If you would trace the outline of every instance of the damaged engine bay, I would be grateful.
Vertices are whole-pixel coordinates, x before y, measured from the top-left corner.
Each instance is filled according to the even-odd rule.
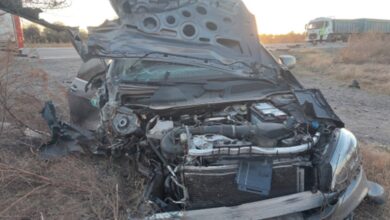
[[[154,109],[115,101],[104,100],[99,102],[101,119],[95,135],[85,135],[77,142],[82,146],[87,147],[95,154],[117,157],[125,156],[135,163],[138,170],[148,181],[144,195],[146,199],[154,204],[157,212],[198,209],[225,206],[232,206],[307,191],[329,190],[332,172],[329,159],[322,157],[331,151],[328,145],[334,138],[342,123],[329,108],[318,90],[296,90],[295,93],[271,95],[263,100],[169,109]],[[58,139],[54,146],[63,145]],[[125,94],[117,94],[112,97],[123,97]],[[317,107],[322,104],[322,111]],[[67,128],[58,130],[70,130]]]

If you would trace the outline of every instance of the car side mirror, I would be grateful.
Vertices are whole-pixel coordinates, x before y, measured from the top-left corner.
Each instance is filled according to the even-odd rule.
[[[293,69],[295,66],[297,62],[296,59],[296,57],[291,55],[280,55],[279,58],[279,62],[280,64],[285,66],[289,69]]]

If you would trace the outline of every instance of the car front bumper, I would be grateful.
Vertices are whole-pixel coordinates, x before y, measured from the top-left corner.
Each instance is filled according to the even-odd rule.
[[[361,202],[367,196],[374,201],[384,201],[384,191],[381,186],[367,180],[366,176],[362,168],[360,173],[351,183],[344,193],[340,195],[333,193],[328,194],[320,192],[315,193],[308,191],[281,197],[241,205],[232,207],[223,207],[197,210],[159,213],[151,216],[147,219],[211,219],[215,220],[224,219],[270,219],[275,218],[279,220],[286,219],[345,219]],[[306,215],[301,215],[303,211],[314,210],[310,216]],[[329,201],[331,201],[335,201],[332,206]]]

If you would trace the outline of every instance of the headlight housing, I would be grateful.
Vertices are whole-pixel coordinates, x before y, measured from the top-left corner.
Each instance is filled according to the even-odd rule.
[[[336,144],[335,150],[331,160],[332,171],[332,175],[331,190],[340,192],[346,189],[349,185],[352,179],[356,177],[359,173],[361,168],[361,158],[356,138],[351,132],[345,129],[340,129],[337,139]]]

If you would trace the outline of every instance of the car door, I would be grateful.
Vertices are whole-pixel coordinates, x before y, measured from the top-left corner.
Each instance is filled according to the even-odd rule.
[[[98,108],[94,107],[91,103],[91,99],[95,97],[97,91],[104,83],[108,66],[105,60],[101,59],[92,59],[82,64],[75,79],[73,80],[68,93],[68,98],[71,122],[77,125],[90,130],[94,130],[97,128],[99,121],[99,115]]]

